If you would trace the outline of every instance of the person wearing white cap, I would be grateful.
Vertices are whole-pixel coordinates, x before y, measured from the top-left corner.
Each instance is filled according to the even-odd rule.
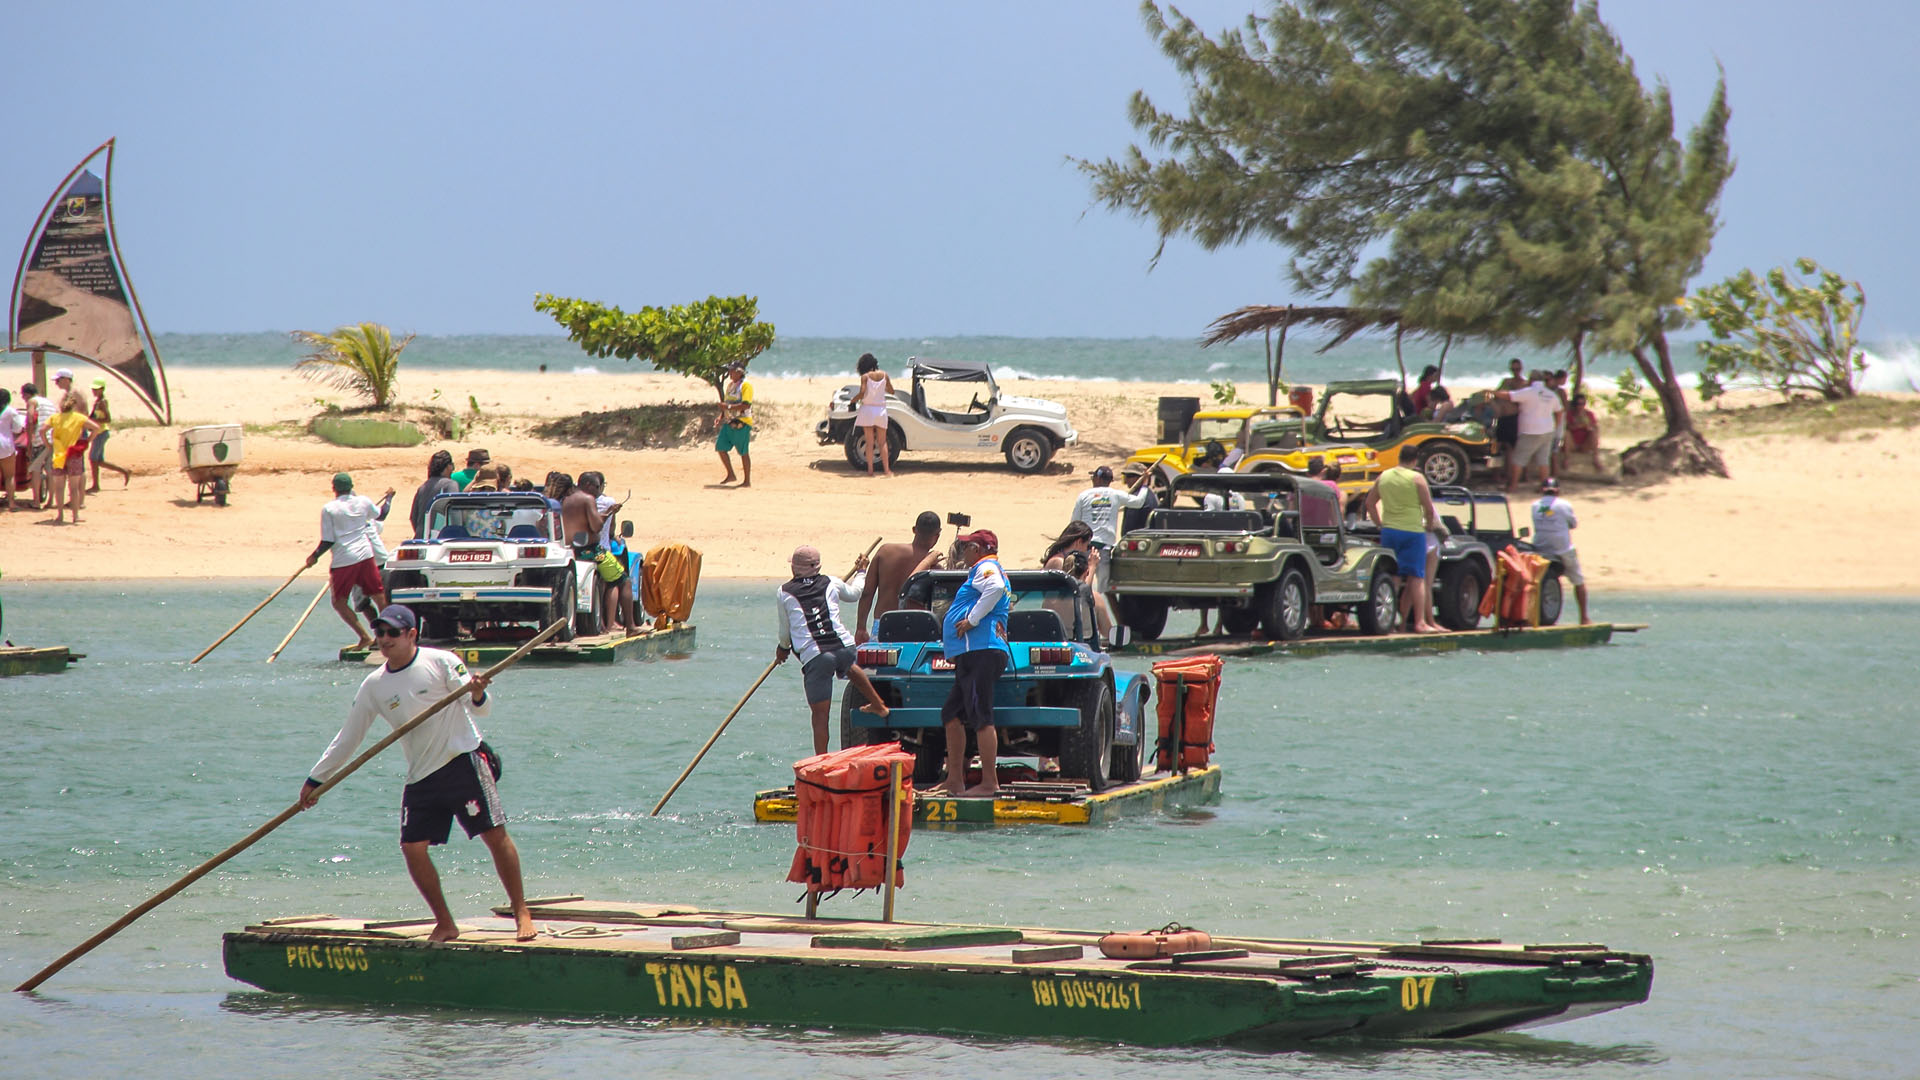
[[[815,755],[829,752],[829,721],[835,677],[848,679],[868,702],[861,710],[884,717],[890,712],[864,670],[855,663],[857,653],[853,636],[846,629],[840,615],[840,604],[859,601],[868,559],[863,554],[857,561],[851,582],[821,572],[821,555],[817,548],[805,544],[794,551],[789,562],[794,577],[782,585],[776,593],[779,621],[774,663],[783,663],[791,653],[798,653],[802,662],[803,682],[811,716]]]

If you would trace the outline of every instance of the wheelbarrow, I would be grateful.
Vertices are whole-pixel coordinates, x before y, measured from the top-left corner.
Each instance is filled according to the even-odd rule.
[[[181,466],[196,486],[196,505],[210,497],[215,505],[224,507],[227,503],[231,478],[243,459],[242,428],[240,424],[215,424],[188,428],[181,431],[178,444]]]

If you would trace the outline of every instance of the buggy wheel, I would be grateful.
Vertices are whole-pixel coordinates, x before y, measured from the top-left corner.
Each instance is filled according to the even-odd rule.
[[[1480,620],[1479,607],[1488,583],[1486,572],[1477,562],[1466,561],[1442,568],[1439,577],[1439,597],[1436,605],[1438,617],[1443,626],[1451,630],[1471,630],[1476,628]]]
[[[849,691],[843,695],[840,713],[840,748],[845,749],[856,746],[876,744],[892,740],[884,739],[885,731],[881,729],[855,726],[853,722],[855,711],[855,698],[849,687]]]
[[[1029,474],[1038,472],[1046,466],[1053,456],[1054,448],[1052,440],[1045,434],[1032,428],[1023,427],[1015,430],[1006,440],[1003,447],[1007,463],[1016,473]]]
[[[1285,570],[1278,581],[1265,587],[1262,597],[1256,600],[1260,607],[1263,625],[1269,638],[1288,641],[1297,640],[1304,636],[1308,625],[1311,595],[1304,575],[1296,565]]]
[[[1398,602],[1398,590],[1392,575],[1376,569],[1369,585],[1367,598],[1356,612],[1360,628],[1363,635],[1377,636],[1391,633],[1397,612]]]
[[[1145,729],[1147,718],[1143,702],[1141,710],[1142,715],[1136,718],[1137,741],[1131,746],[1114,745],[1110,754],[1109,773],[1112,780],[1119,782],[1131,782],[1139,780],[1143,772],[1143,760],[1148,740]]]
[[[1169,604],[1166,600],[1152,597],[1123,595],[1119,598],[1118,613],[1120,621],[1142,640],[1149,641],[1157,639],[1163,631],[1169,614]]]
[[[1561,571],[1555,569],[1550,569],[1540,585],[1540,614],[1539,625],[1546,626],[1555,625],[1561,616],[1564,602],[1564,594]]]
[[[1469,475],[1469,461],[1464,451],[1455,443],[1442,441],[1429,444],[1422,453],[1419,460],[1419,469],[1430,485],[1455,485],[1464,483]]]
[[[922,729],[919,745],[916,750],[912,773],[913,784],[920,790],[939,783],[943,779],[945,758],[945,740],[943,728]]]
[[[570,566],[556,569],[552,587],[553,597],[550,601],[546,623],[564,619],[565,623],[555,635],[554,640],[564,642],[573,640],[576,634],[577,583]]]
[[[1091,792],[1100,794],[1108,786],[1110,763],[1113,752],[1114,701],[1112,688],[1102,679],[1082,700],[1080,706],[1081,719],[1077,727],[1062,731],[1060,746],[1060,768],[1063,776],[1086,781]]]
[[[855,426],[849,429],[844,444],[846,458],[852,469],[861,470],[867,468],[868,456],[867,446],[872,428]],[[887,441],[884,454],[886,468],[893,468],[904,445],[904,437],[899,428],[890,422],[887,431]]]
[[[1250,607],[1221,608],[1220,613],[1220,620],[1230,634],[1243,636],[1252,633],[1260,624],[1260,614],[1256,608]]]

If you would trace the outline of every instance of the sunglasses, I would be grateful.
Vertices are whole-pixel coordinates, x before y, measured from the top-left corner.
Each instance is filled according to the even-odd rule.
[[[406,631],[392,628],[387,626],[376,626],[373,631],[376,637],[387,637],[398,638],[403,637]]]

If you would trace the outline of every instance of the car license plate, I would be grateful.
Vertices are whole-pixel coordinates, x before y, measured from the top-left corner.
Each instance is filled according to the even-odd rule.
[[[449,563],[486,563],[492,560],[493,552],[484,550],[457,550],[449,553],[447,558]]]
[[[1160,557],[1191,558],[1200,556],[1202,547],[1198,544],[1166,544],[1161,547],[1158,553]]]
[[[953,660],[943,657],[935,657],[930,662],[930,670],[935,671],[951,671],[955,668]]]

